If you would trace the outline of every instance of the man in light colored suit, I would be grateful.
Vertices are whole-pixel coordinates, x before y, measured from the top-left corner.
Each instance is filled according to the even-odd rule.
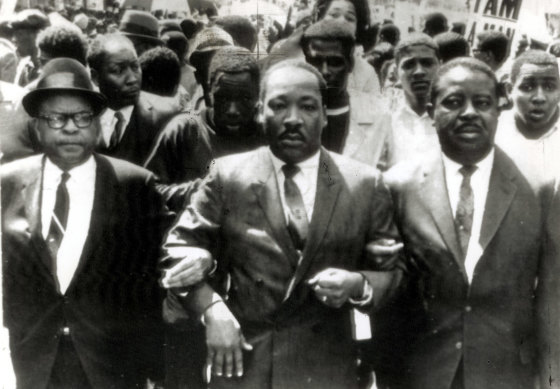
[[[426,388],[439,389],[532,388],[535,380],[537,323],[535,295],[539,295],[538,278],[542,272],[541,249],[543,222],[542,216],[547,186],[531,186],[510,158],[493,143],[499,114],[498,102],[500,94],[496,77],[489,67],[480,61],[468,57],[450,61],[441,67],[434,81],[429,110],[438,134],[442,152],[429,155],[418,164],[398,166],[385,175],[396,196],[397,218],[404,243],[413,285],[421,301],[416,307],[414,320],[407,323],[415,335],[405,365],[406,388]]]
[[[327,83],[327,97],[325,101],[328,124],[322,134],[322,145],[329,150],[342,154],[372,166],[385,170],[389,157],[389,141],[391,133],[391,119],[385,106],[378,94],[372,94],[348,87],[348,79],[354,66],[354,57],[355,39],[351,28],[345,23],[335,20],[323,20],[309,27],[304,33],[301,44],[305,56],[305,60],[319,71]]]
[[[287,61],[270,68],[263,78],[260,97],[259,119],[267,135],[269,147],[218,159],[189,205],[171,230],[164,246],[169,257],[197,257],[204,261],[211,256],[218,262],[215,277],[197,286],[182,300],[194,315],[202,316],[206,326],[207,362],[213,373],[209,387],[222,388],[250,387],[255,388],[357,388],[355,344],[352,340],[351,307],[366,310],[378,307],[392,294],[390,287],[401,274],[396,268],[400,257],[366,255],[366,245],[381,239],[397,240],[390,195],[376,170],[342,156],[330,153],[320,146],[321,133],[326,122],[323,100],[325,85],[320,74],[305,62]],[[171,288],[178,285],[164,280],[164,284]]]

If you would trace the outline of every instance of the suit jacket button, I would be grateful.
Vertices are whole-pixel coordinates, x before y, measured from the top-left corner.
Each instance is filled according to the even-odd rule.
[[[67,327],[63,327],[62,330],[62,334],[66,336],[70,335],[70,328],[66,326]]]
[[[455,344],[455,348],[459,350],[462,349],[462,342],[458,342]]]
[[[468,305],[465,307],[465,312],[470,312],[472,311],[472,307]]]

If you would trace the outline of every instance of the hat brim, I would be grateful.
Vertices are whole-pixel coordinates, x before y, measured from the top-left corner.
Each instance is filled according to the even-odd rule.
[[[39,108],[42,101],[51,96],[61,92],[71,94],[79,95],[87,99],[92,106],[93,114],[96,116],[100,114],[107,106],[107,100],[103,94],[86,89],[78,88],[46,88],[44,89],[39,89],[33,90],[23,97],[22,104],[25,110],[30,116],[35,117],[39,114]]]
[[[123,35],[124,35],[128,37],[132,37],[140,39],[151,42],[156,43],[160,45],[164,45],[164,42],[160,39],[152,36],[139,34],[129,33],[121,31],[119,32]]]

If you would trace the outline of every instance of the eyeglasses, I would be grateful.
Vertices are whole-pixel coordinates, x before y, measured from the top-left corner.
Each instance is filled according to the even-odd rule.
[[[93,118],[93,114],[89,112],[77,112],[79,113],[67,114],[55,113],[39,115],[38,117],[47,121],[48,126],[52,129],[60,129],[66,126],[70,118],[73,122],[78,128],[85,128],[91,125]]]

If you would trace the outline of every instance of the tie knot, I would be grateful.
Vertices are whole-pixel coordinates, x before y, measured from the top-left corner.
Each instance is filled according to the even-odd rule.
[[[61,184],[64,185],[66,184],[70,177],[70,175],[67,171],[63,171],[61,175]]]
[[[117,120],[117,122],[123,121],[124,117],[121,111],[115,111],[115,117]]]
[[[459,171],[463,176],[465,178],[470,178],[475,171],[476,171],[477,167],[476,165],[463,165],[459,170]]]
[[[292,179],[300,170],[300,169],[297,165],[291,164],[287,164],[282,166],[282,170],[284,174],[287,179]]]

